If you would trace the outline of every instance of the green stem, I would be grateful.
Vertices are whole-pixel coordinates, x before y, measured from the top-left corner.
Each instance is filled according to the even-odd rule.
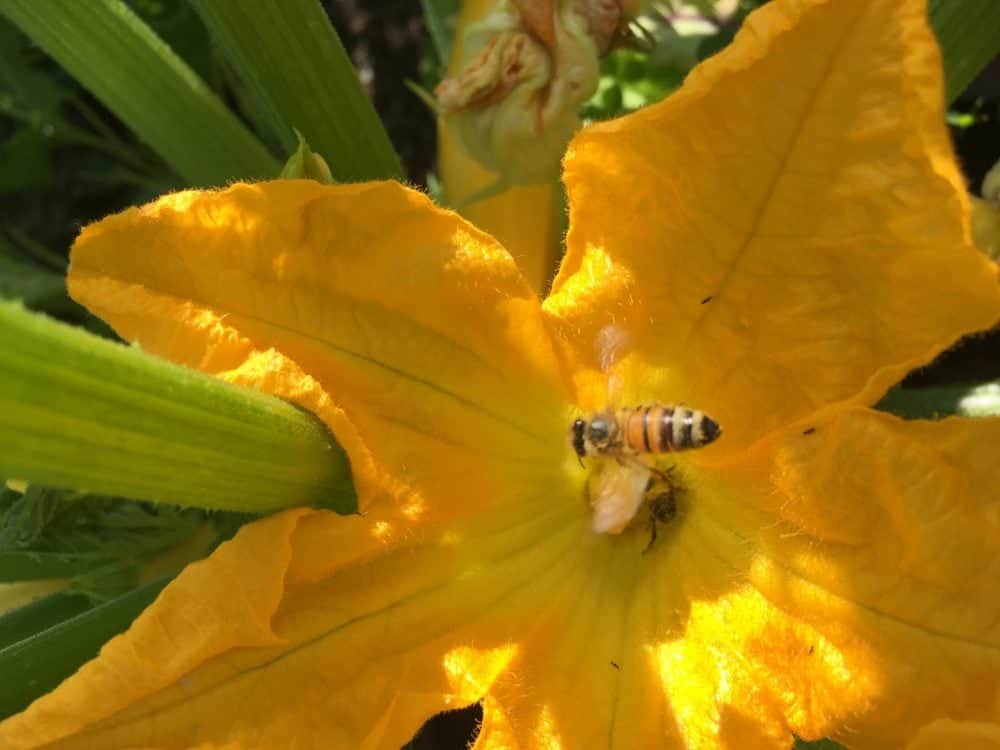
[[[191,506],[261,513],[301,505],[321,506],[347,513],[356,509],[348,461],[323,425],[306,412],[274,397],[237,387],[28,312],[16,303],[0,303],[0,428],[5,444],[0,453],[0,475],[50,486]]]

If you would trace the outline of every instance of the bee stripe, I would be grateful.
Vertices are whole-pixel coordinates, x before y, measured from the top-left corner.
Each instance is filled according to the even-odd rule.
[[[672,430],[672,446],[674,450],[681,450],[687,446],[683,441],[683,433],[684,423],[690,413],[685,407],[678,407],[675,409]]]
[[[702,446],[705,442],[705,436],[702,427],[705,413],[695,410],[692,415],[693,427],[692,441],[693,447],[697,447]]]
[[[624,409],[619,412],[619,422],[624,428],[623,444],[631,451],[637,453],[643,452],[645,441],[645,432],[643,422],[640,412],[643,411],[643,406],[638,406],[633,409],[629,408]]]
[[[659,438],[659,452],[667,452],[672,449],[672,443],[671,439],[673,430],[673,417],[674,411],[673,407],[668,406],[663,408],[660,419]]]
[[[690,448],[696,445],[693,441],[693,413],[689,412],[685,417],[682,425],[681,440],[680,446],[683,448]]]
[[[660,404],[647,407],[645,421],[646,427],[645,427],[647,451],[649,453],[659,452],[659,446],[661,434],[661,417],[663,408]]]
[[[644,446],[647,453],[651,452],[651,449],[649,435],[648,416],[651,408],[642,408],[642,429]]]

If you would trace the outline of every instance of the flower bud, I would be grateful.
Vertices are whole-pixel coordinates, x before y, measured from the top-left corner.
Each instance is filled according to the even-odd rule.
[[[335,182],[329,167],[322,156],[312,151],[302,135],[296,129],[295,133],[298,139],[298,146],[295,152],[288,159],[280,172],[279,177],[283,179],[311,179],[324,184],[331,184]]]
[[[974,244],[995,260],[1000,261],[1000,160],[987,173],[981,184],[981,199],[970,195],[971,209],[971,227]]]
[[[1000,204],[995,204],[975,196],[970,196],[971,206],[971,229],[974,244],[981,250],[995,260],[1000,261]]]
[[[435,91],[439,108],[464,149],[477,161],[498,175],[502,184],[525,184],[549,181],[555,177],[567,143],[580,124],[577,108],[595,92],[599,75],[599,58],[610,46],[623,18],[623,0],[500,0],[482,22],[469,26],[463,39],[464,54],[458,74],[443,81]]]
[[[1000,160],[987,172],[982,182],[981,189],[981,194],[983,198],[997,208],[1000,209]]]

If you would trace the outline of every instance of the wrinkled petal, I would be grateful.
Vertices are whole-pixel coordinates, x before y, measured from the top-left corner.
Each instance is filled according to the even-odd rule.
[[[523,512],[486,514],[473,524],[412,538],[388,551],[366,532],[366,519],[295,510],[248,526],[205,561],[188,567],[125,634],[109,642],[95,660],[21,714],[0,724],[0,748],[22,750],[44,745],[59,748],[182,748],[231,746],[243,748],[400,748],[432,713],[469,704],[483,697],[501,671],[522,669],[526,642],[535,637],[532,626],[569,601],[563,584],[573,576],[581,556],[567,553],[577,545],[582,525],[559,506],[541,506],[528,523]]]
[[[719,471],[698,478],[697,495],[729,500],[717,523],[752,552],[745,572],[750,589],[693,607],[683,645],[665,644],[664,681],[681,685],[684,695],[702,697],[696,716],[715,713],[722,727],[726,713],[773,732],[782,726],[807,739],[831,736],[857,748],[902,747],[920,726],[940,716],[973,721],[995,717],[1000,700],[1000,542],[1000,467],[995,448],[1000,442],[1000,419],[909,422],[859,408],[837,409],[806,424],[776,434]],[[692,665],[684,669],[672,660],[689,653]],[[762,525],[758,512],[773,519]],[[694,513],[714,511],[699,506]]]
[[[940,60],[921,0],[791,0],[770,3],[749,17],[731,46],[693,71],[682,89],[665,101],[630,116],[586,129],[572,142],[564,165],[572,219],[567,255],[545,309],[562,321],[580,352],[595,364],[593,345],[603,327],[613,322],[629,331],[640,362],[626,386],[622,399],[684,401],[717,417],[726,434],[709,452],[729,452],[825,404],[843,400],[871,404],[910,368],[926,362],[962,334],[992,325],[1000,316],[996,266],[971,248],[967,200],[944,125]]]
[[[1000,675],[999,503],[977,503],[1000,478],[991,448],[1000,438],[1000,420],[911,423],[851,408],[759,444],[724,473],[691,473],[692,489],[648,556],[643,535],[593,536],[577,513],[536,495],[536,513],[506,508],[384,548],[366,530],[367,520],[298,510],[249,526],[205,562],[190,567],[134,625],[59,689],[0,726],[0,748],[23,750],[51,741],[64,748],[239,746],[398,748],[432,712],[486,698],[481,748],[697,746],[787,748],[793,734],[810,738],[832,734],[856,747],[900,747],[935,716],[982,722],[996,710]]]
[[[676,544],[668,531],[649,555],[643,555],[646,533],[595,537],[577,508],[553,501],[546,487],[522,488],[532,508],[502,506],[489,513],[381,544],[369,519],[295,510],[247,527],[204,562],[188,567],[126,634],[108,643],[98,658],[22,714],[0,724],[0,749],[25,750],[52,742],[56,748],[189,748],[230,744],[243,748],[399,748],[434,712],[486,698],[486,728],[479,746],[516,748],[656,746],[681,734],[659,686],[654,647],[659,640],[683,633],[688,600],[730,585],[731,564],[720,564],[705,540],[719,538],[713,522],[678,526]],[[687,560],[698,564],[698,574],[676,577],[668,573]],[[743,556],[743,546],[731,545],[726,554]]]
[[[435,513],[469,512],[470,487],[481,498],[497,498],[496,487],[514,472],[544,473],[565,459],[562,378],[534,296],[508,254],[491,239],[453,214],[433,208],[425,196],[394,183],[326,187],[311,181],[276,181],[212,192],[182,192],[86,227],[74,247],[68,287],[73,296],[107,321],[125,338],[160,356],[293,400],[324,419],[350,456],[362,510],[380,493],[390,493],[411,521],[429,512],[429,497]]]

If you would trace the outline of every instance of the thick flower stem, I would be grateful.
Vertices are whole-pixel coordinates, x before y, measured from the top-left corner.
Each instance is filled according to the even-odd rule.
[[[0,477],[23,479],[40,484],[206,508],[268,512],[299,505],[322,506],[346,513],[356,509],[348,461],[323,425],[298,408],[276,398],[234,386],[28,312],[16,303],[1,303],[0,310],[0,433],[4,438],[0,458]]]

